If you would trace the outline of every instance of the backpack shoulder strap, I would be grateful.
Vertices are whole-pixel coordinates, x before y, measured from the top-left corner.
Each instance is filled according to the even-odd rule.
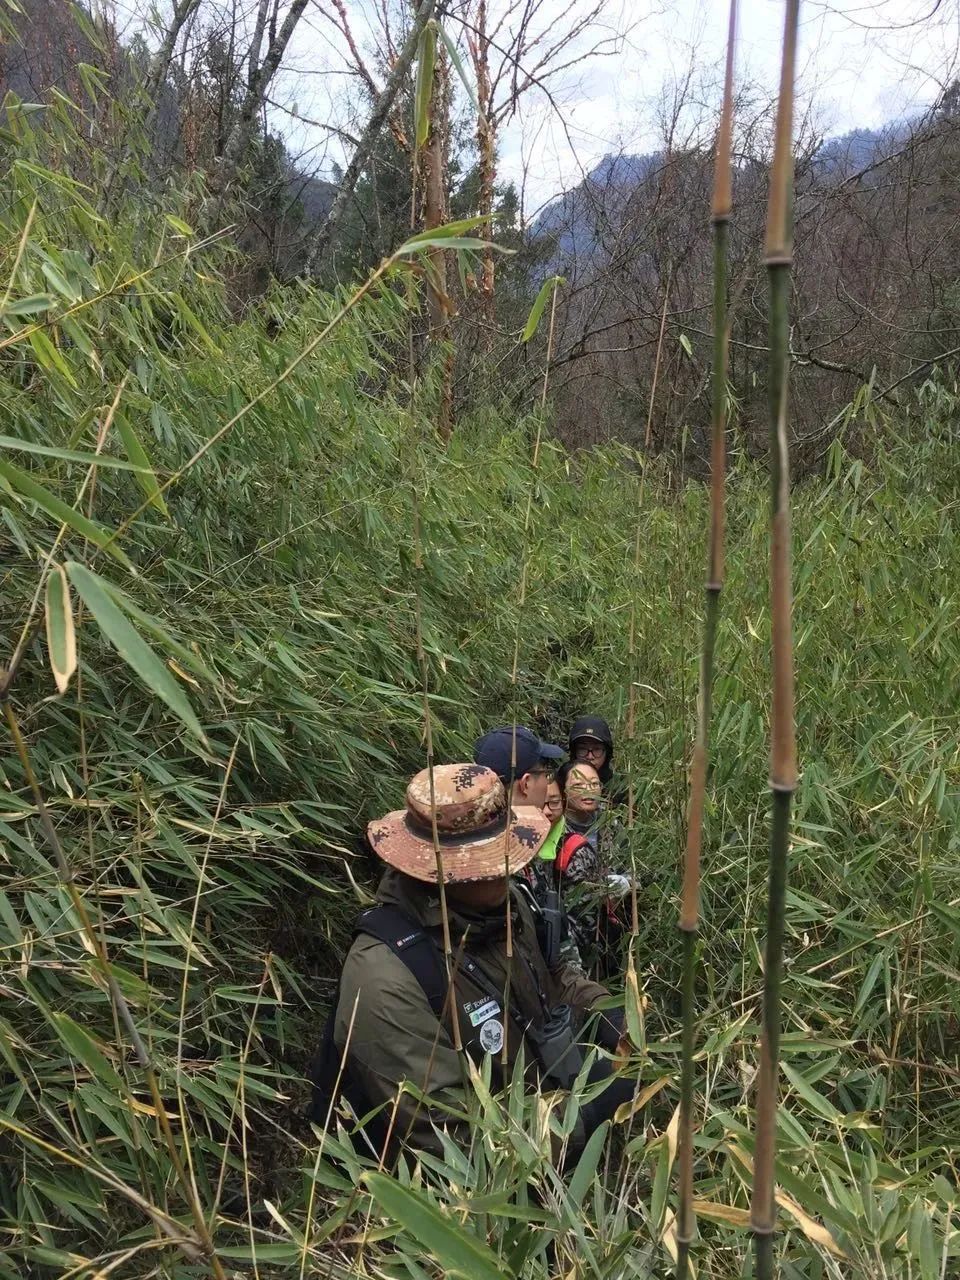
[[[565,873],[574,855],[590,843],[586,836],[572,831],[566,835],[560,845],[556,862],[557,870],[561,875]]]
[[[362,913],[357,921],[356,933],[369,935],[387,946],[405,965],[421,986],[435,1015],[441,1017],[447,997],[447,981],[445,968],[437,943],[426,931],[397,907],[380,905]]]

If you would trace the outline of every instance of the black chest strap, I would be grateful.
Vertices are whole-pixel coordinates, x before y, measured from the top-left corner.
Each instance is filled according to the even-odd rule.
[[[384,944],[403,962],[422,988],[437,1019],[442,1017],[447,995],[447,977],[443,957],[434,939],[398,908],[387,905],[378,905],[362,913],[357,921],[356,933],[369,935]]]
[[[362,913],[356,923],[356,933],[371,936],[386,945],[404,964],[420,985],[436,1017],[442,1022],[448,987],[445,961],[437,941],[398,908],[387,905],[378,905]],[[478,963],[464,951],[459,957],[460,970],[491,998],[502,1004],[503,992]],[[538,978],[526,958],[521,958],[535,986],[544,1016],[547,1011],[546,998]],[[531,1021],[517,1008],[514,995],[509,1012],[514,1021],[523,1029]]]

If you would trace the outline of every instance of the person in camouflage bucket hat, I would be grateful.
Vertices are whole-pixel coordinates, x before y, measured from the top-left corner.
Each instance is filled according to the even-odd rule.
[[[504,786],[494,771],[472,762],[422,770],[407,785],[406,806],[368,824],[369,844],[388,867],[376,895],[377,905],[359,918],[355,938],[344,963],[337,998],[309,1073],[315,1085],[309,1118],[318,1126],[353,1113],[352,1124],[379,1108],[378,1115],[364,1123],[363,1134],[375,1149],[394,1157],[402,1145],[441,1154],[440,1127],[467,1142],[464,1122],[451,1120],[448,1107],[463,1112],[464,1065],[456,1043],[480,1066],[488,1059],[495,1090],[507,1083],[522,1052],[528,1085],[553,1089],[543,1047],[558,1019],[566,1018],[571,1045],[586,1035],[613,1054],[622,1035],[623,1012],[590,1013],[608,994],[603,987],[544,955],[530,898],[508,878],[533,859],[550,827],[537,808],[508,807]],[[568,1151],[577,1152],[591,1132],[633,1093],[633,1083],[612,1075],[611,1058],[601,1053],[589,1080],[611,1077],[609,1087],[581,1107]],[[438,884],[438,847],[454,961],[451,992],[443,950],[443,921]],[[402,1086],[407,1083],[426,1096],[422,1101]],[[507,956],[508,914],[513,952]]]
[[[510,875],[518,872],[533,858],[548,833],[549,825],[538,808],[517,808],[507,822],[507,796],[502,783],[491,770],[475,763],[434,767],[417,773],[406,789],[406,809],[390,813],[368,825],[368,838],[375,853],[391,866],[416,880],[437,883],[437,860],[433,837],[433,808],[436,813],[437,840],[446,884],[502,880],[508,865]]]

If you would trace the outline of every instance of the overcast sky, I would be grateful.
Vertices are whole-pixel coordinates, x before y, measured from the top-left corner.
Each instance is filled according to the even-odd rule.
[[[523,183],[528,217],[554,195],[579,181],[603,156],[620,150],[640,153],[658,148],[657,111],[665,93],[693,67],[692,98],[715,113],[726,33],[728,0],[606,0],[605,22],[563,53],[564,60],[601,43],[608,53],[587,59],[550,81],[552,102],[536,89],[522,96],[518,114],[504,126],[500,136],[499,177]],[[960,0],[801,0],[800,107],[811,110],[819,130],[829,137],[859,127],[875,127],[923,109],[957,73],[960,44]],[[271,125],[283,134],[305,170],[330,175],[332,162],[343,164],[347,157],[344,144],[324,129],[304,123],[304,118],[352,131],[358,129],[357,77],[344,75],[344,40],[317,10],[335,10],[329,0],[318,0],[308,7],[272,91]],[[778,76],[784,0],[740,0],[737,77],[773,97]],[[377,75],[375,51],[383,39],[377,16],[389,0],[344,0],[355,41]],[[554,38],[569,27],[571,15],[594,9],[597,0],[541,0],[540,25]],[[113,0],[121,26],[128,33],[142,25],[140,0]],[[518,7],[517,0],[488,0],[492,24],[504,8]],[[221,0],[251,14],[255,0]],[[449,0],[452,13],[463,12],[465,0]],[[462,31],[454,16],[447,24],[453,34]]]
[[[552,82],[554,104],[535,89],[523,97],[518,114],[501,133],[499,175],[525,182],[527,213],[576,181],[605,155],[620,149],[639,153],[657,148],[656,111],[665,91],[694,65],[693,95],[713,104],[722,61],[727,19],[727,0],[608,0],[606,26],[581,40],[572,52],[584,51],[603,39],[614,51],[579,64]],[[827,135],[881,124],[926,106],[957,70],[958,0],[803,0],[801,7],[800,91]],[[344,80],[330,71],[342,65],[331,27],[309,10],[292,51],[292,66],[276,87],[276,99],[306,117],[352,127]],[[784,0],[741,0],[737,79],[775,93]],[[295,150],[308,148],[314,165],[344,160],[343,147],[321,130],[301,125],[279,110],[273,116]],[[356,42],[369,54],[374,46],[378,5],[371,0],[347,0]],[[544,0],[544,18],[560,25],[571,0]],[[494,15],[506,0],[489,0]],[[585,10],[591,0],[572,0]]]

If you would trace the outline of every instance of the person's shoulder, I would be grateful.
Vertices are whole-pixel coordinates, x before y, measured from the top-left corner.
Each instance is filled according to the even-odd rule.
[[[341,982],[341,989],[363,987],[365,994],[375,995],[379,989],[389,992],[412,987],[419,989],[419,984],[407,965],[381,939],[360,932],[355,938],[344,961]]]
[[[586,848],[590,848],[590,840],[582,833],[570,831],[565,834],[560,842],[557,857],[557,863],[561,874],[566,871],[575,855]]]

